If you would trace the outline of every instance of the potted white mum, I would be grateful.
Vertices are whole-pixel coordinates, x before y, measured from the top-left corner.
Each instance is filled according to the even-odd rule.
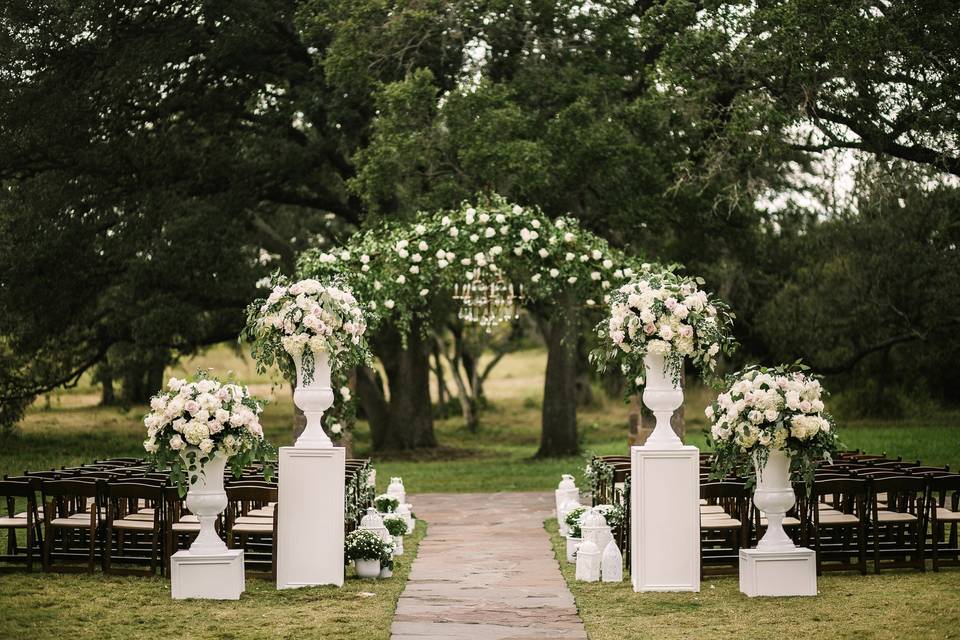
[[[349,533],[345,538],[344,555],[347,560],[353,560],[358,577],[365,579],[378,578],[381,572],[381,561],[388,548],[388,543],[375,532],[364,529],[358,529]]]

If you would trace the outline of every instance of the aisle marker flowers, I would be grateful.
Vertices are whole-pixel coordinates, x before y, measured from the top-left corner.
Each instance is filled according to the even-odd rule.
[[[693,278],[665,271],[643,274],[617,289],[612,295],[609,317],[596,326],[602,344],[590,356],[601,372],[611,365],[617,365],[628,380],[628,394],[639,391],[644,383],[644,357],[649,353],[664,356],[667,369],[675,381],[679,380],[685,358],[689,358],[705,377],[712,378],[720,353],[730,353],[736,345],[731,330],[734,316],[723,303],[714,299],[698,287],[704,283],[701,278]]]
[[[229,458],[234,474],[239,475],[244,467],[259,459],[264,460],[264,474],[268,479],[272,476],[275,451],[265,440],[259,417],[264,404],[252,395],[247,387],[232,383],[224,383],[202,371],[189,380],[171,377],[166,388],[150,400],[151,411],[143,419],[148,434],[143,446],[156,470],[164,470],[169,466],[171,477],[177,485],[181,496],[186,494],[188,485],[195,482],[205,463],[219,453]]]
[[[715,451],[713,473],[718,478],[735,471],[749,473],[751,457],[756,453],[759,465],[763,467],[771,450],[783,450],[791,456],[793,470],[799,471],[808,485],[812,482],[816,465],[821,461],[830,461],[838,446],[833,420],[825,410],[823,399],[825,393],[818,378],[805,372],[805,367],[797,364],[772,368],[751,366],[728,377],[728,387],[704,413],[712,425],[710,435]]]

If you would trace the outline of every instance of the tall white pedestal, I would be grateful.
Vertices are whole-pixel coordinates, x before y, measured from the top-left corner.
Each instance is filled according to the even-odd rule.
[[[171,587],[173,599],[189,599],[238,600],[245,589],[244,558],[243,551],[238,549],[230,549],[220,554],[194,554],[186,550],[175,553],[171,558]]]
[[[741,549],[739,555],[739,577],[740,591],[750,597],[763,596],[813,596],[817,595],[815,551],[807,548],[798,547],[793,550],[781,551],[763,551],[756,549]]]
[[[281,447],[279,453],[279,481],[277,567],[277,589],[319,585],[344,585],[344,520],[345,498],[344,491],[345,449],[341,447],[320,448]]]
[[[699,451],[694,445],[668,449],[640,446],[631,448],[631,572],[634,591],[700,591],[699,460]]]

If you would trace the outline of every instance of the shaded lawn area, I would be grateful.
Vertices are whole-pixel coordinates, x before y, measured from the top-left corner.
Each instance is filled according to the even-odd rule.
[[[322,638],[360,640],[381,640],[389,638],[389,629],[399,596],[403,589],[412,563],[427,527],[423,521],[418,521],[416,531],[405,538],[405,554],[396,560],[394,578],[374,581],[357,579],[351,567],[344,588],[318,587],[277,591],[274,583],[264,579],[247,579],[245,592],[237,602],[195,601],[174,601],[170,599],[170,582],[164,578],[126,577],[76,574],[0,573],[0,638],[54,639],[68,637],[80,640],[118,640],[168,638],[259,640],[267,637],[288,639]]]
[[[566,561],[564,542],[553,519],[545,523],[563,574],[573,594],[591,640],[710,638],[766,639],[771,638],[960,638],[960,569],[954,568],[937,573],[885,572],[879,575],[840,574],[832,573],[818,578],[818,596],[805,598],[748,598],[740,593],[737,576],[710,577],[702,581],[700,593],[634,593],[626,571],[622,584],[575,582],[575,566]]]

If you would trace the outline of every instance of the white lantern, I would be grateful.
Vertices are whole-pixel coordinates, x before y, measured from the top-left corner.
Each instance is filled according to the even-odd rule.
[[[568,474],[563,474],[562,479],[555,491],[556,514],[559,523],[561,508],[565,502],[572,501],[579,504],[579,489],[576,487],[574,477]]]
[[[387,495],[396,498],[401,505],[406,502],[405,488],[401,477],[392,477],[387,489]]]
[[[396,511],[397,514],[402,516],[406,522],[407,526],[407,534],[412,533],[415,525],[410,507],[410,505],[401,502]]]
[[[600,579],[601,567],[600,551],[592,541],[586,540],[580,544],[577,553],[575,578],[579,581],[595,582]]]
[[[582,537],[584,541],[591,541],[600,550],[604,549],[609,541],[612,540],[612,533],[604,517],[598,510],[594,508],[585,513],[581,520],[581,527]]]
[[[385,541],[392,543],[392,537],[383,522],[383,519],[374,507],[368,507],[366,515],[362,517],[359,528],[372,531],[378,535]]]
[[[603,552],[601,559],[601,574],[603,582],[621,582],[623,578],[623,556],[614,539],[611,539],[607,544]]]
[[[566,516],[574,509],[581,506],[578,501],[569,500],[561,505],[559,516],[559,527],[561,535],[565,536],[569,535],[569,528],[566,523]]]

